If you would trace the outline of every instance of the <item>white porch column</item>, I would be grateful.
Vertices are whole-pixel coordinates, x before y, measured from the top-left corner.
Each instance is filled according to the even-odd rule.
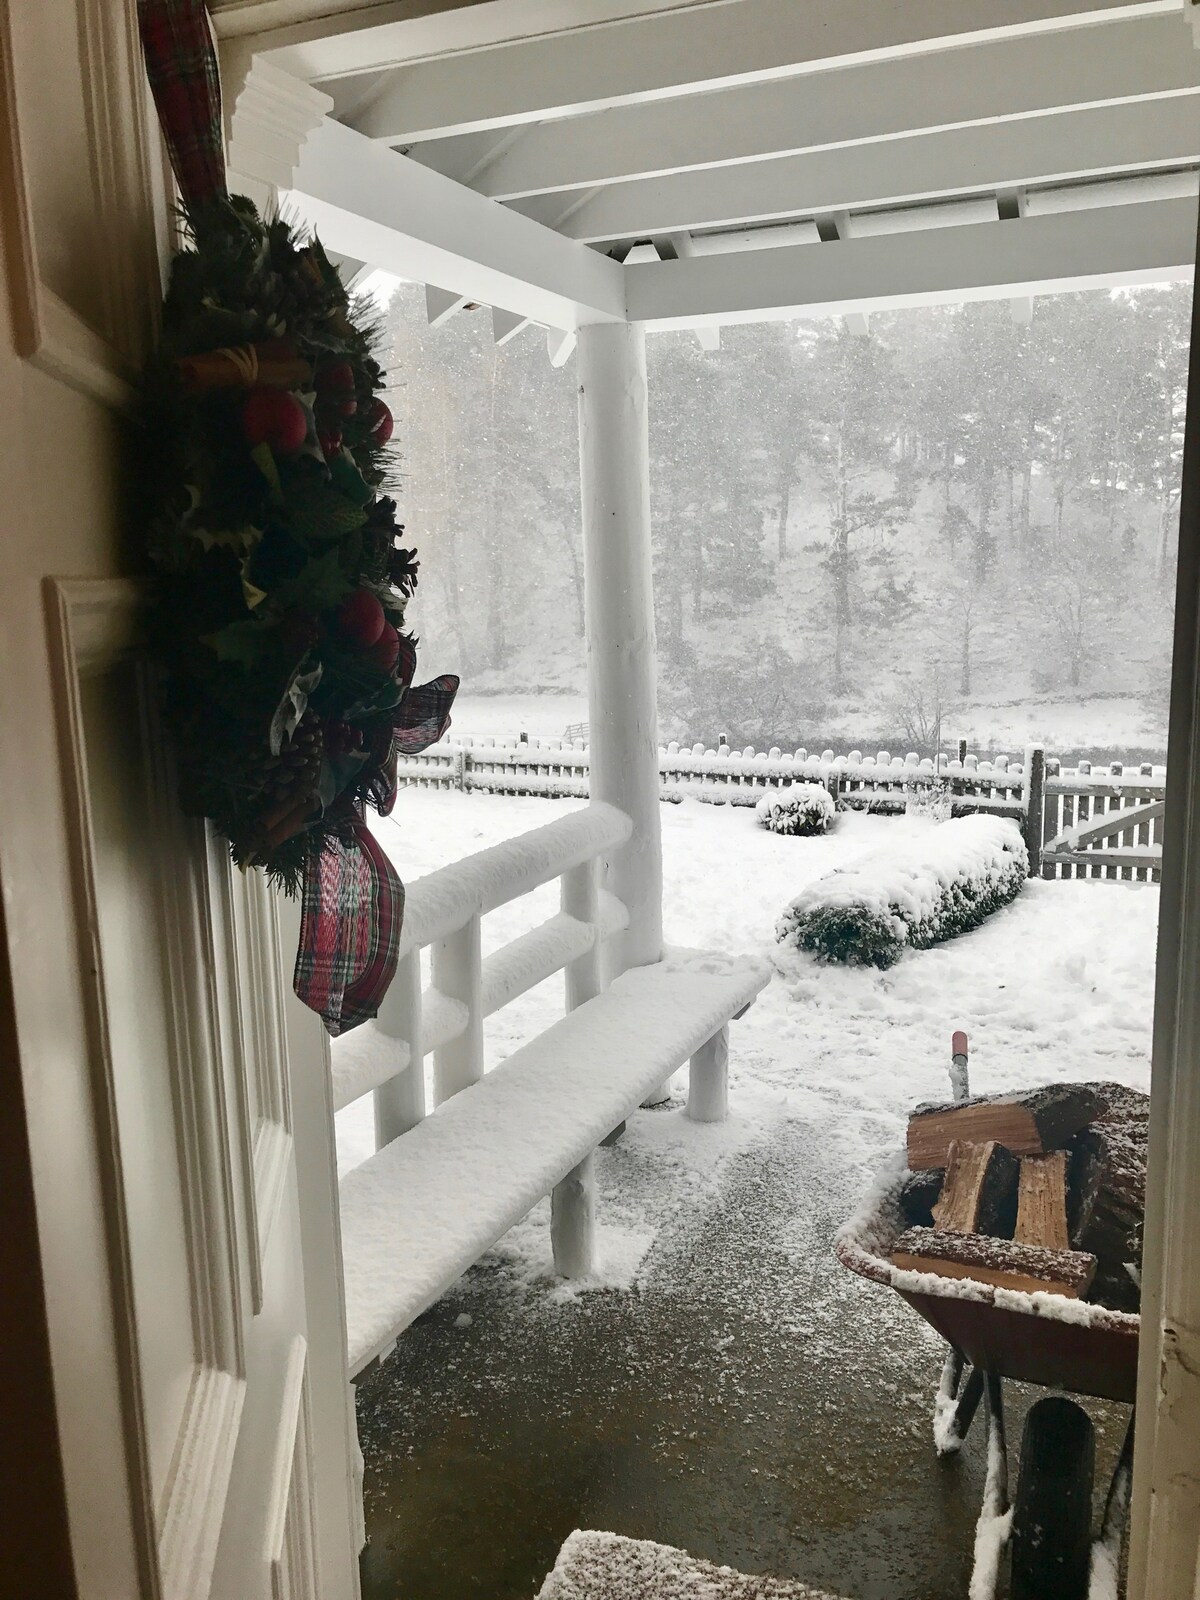
[[[657,961],[662,957],[662,864],[659,791],[655,645],[649,503],[648,417],[644,330],[635,324],[605,324],[580,327],[578,346],[580,446],[589,700],[591,796],[619,807],[633,819],[633,837],[609,859],[607,886],[629,909],[629,928],[613,940],[612,972]]]

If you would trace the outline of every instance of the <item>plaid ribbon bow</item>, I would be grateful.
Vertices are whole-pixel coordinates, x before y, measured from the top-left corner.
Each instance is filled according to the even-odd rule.
[[[173,169],[185,204],[190,208],[226,195],[220,88],[217,62],[204,0],[138,0],[137,13],[147,72]]]
[[[300,936],[293,985],[301,1001],[321,1015],[330,1034],[336,1036],[375,1016],[395,973],[403,916],[404,886],[358,810],[342,848],[310,857],[303,892]],[[419,753],[445,734],[459,680],[449,674],[408,690],[400,706],[392,746],[392,755]],[[379,811],[388,815],[397,796],[393,758],[385,792],[379,796]]]

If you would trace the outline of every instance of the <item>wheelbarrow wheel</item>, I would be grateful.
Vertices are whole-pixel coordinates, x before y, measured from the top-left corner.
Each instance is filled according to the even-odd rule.
[[[1027,1414],[1022,1443],[1019,1483],[1014,1503],[1011,1536],[1012,1570],[1010,1600],[1086,1600],[1089,1581],[1095,1438],[1091,1420],[1080,1406],[1063,1397],[1053,1396],[1036,1401]]]

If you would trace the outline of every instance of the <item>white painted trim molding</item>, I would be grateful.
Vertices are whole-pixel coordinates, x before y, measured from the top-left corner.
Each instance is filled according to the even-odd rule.
[[[1200,387],[1200,303],[1193,310],[1190,374],[1193,386],[1185,436],[1170,721],[1167,801],[1156,986],[1148,1189],[1145,1217],[1139,1379],[1128,1594],[1131,1600],[1194,1600],[1200,1550],[1200,989],[1196,975],[1200,968],[1200,408],[1193,402]]]
[[[291,189],[305,143],[333,106],[332,99],[320,90],[288,74],[261,56],[253,57],[241,81],[224,83],[228,122],[228,160],[233,188],[242,180],[281,190]]]

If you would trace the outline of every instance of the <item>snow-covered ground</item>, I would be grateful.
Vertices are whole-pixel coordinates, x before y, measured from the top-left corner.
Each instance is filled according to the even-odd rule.
[[[1043,743],[1049,753],[1069,758],[1094,754],[1097,760],[1107,759],[1106,752],[1135,751],[1144,759],[1163,760],[1166,748],[1165,716],[1148,714],[1144,700],[1131,696],[1098,696],[1086,699],[1077,694],[1069,697],[1007,702],[980,700],[957,706],[945,730],[945,748],[950,751],[962,737],[976,753],[1006,753],[1016,760],[1029,742]],[[561,738],[568,727],[588,720],[587,694],[516,693],[489,695],[460,695],[455,704],[452,732],[459,736],[516,739],[522,731],[535,738]],[[799,728],[793,745],[816,749],[830,744],[840,753],[858,747],[874,749],[879,740],[892,751],[903,747],[904,735],[876,712],[860,707],[825,719],[819,728]],[[708,743],[715,743],[722,730],[716,727],[703,731]]]
[[[828,966],[773,941],[775,922],[784,905],[817,876],[890,843],[912,840],[933,824],[923,819],[844,814],[829,836],[782,838],[759,827],[752,811],[688,803],[663,808],[666,935],[672,944],[769,955],[777,975],[745,1020],[732,1027],[731,1123],[706,1130],[673,1115],[636,1119],[630,1138],[662,1148],[662,1183],[620,1219],[623,1235],[609,1238],[609,1278],[627,1283],[681,1196],[712,1181],[726,1156],[769,1137],[774,1124],[799,1120],[821,1131],[826,1147],[865,1184],[881,1155],[899,1143],[909,1109],[921,1099],[946,1097],[950,1032],[963,1027],[971,1039],[971,1086],[981,1092],[1066,1079],[1104,1078],[1147,1088],[1158,888],[1123,882],[1034,882],[981,928],[937,948],[907,955],[889,971]],[[408,880],[576,808],[577,802],[406,789],[392,819],[376,825],[386,849]],[[562,984],[556,977],[488,1020],[485,1030],[492,1064],[562,1013]],[[484,919],[485,952],[502,944],[557,910],[556,882]],[[338,1115],[338,1148],[343,1171],[371,1153],[370,1097]],[[541,1260],[545,1242],[536,1216],[529,1226],[529,1248]]]
[[[588,705],[586,693],[574,694],[520,694],[457,696],[453,712],[452,731],[455,736],[517,738],[522,731],[536,738],[561,738],[568,727],[588,720]]]

